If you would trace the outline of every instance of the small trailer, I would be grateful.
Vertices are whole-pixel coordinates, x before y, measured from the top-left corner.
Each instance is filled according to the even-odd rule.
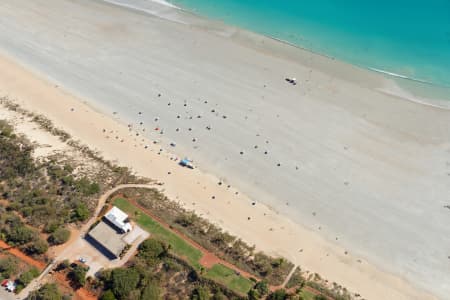
[[[6,290],[9,292],[14,292],[16,290],[17,284],[13,281],[9,280],[6,285]]]

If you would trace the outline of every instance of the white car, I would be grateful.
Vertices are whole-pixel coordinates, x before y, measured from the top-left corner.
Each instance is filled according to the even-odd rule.
[[[87,262],[87,260],[85,258],[81,257],[79,258],[79,262],[83,263],[83,264]]]

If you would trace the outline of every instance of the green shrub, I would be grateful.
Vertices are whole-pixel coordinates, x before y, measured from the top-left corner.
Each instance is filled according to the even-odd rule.
[[[269,300],[284,300],[288,298],[287,292],[283,289],[278,289],[272,293],[266,298]]]
[[[7,242],[8,242],[14,245],[22,245],[27,243],[33,240],[33,239],[36,234],[33,230],[21,224],[21,225],[10,227],[10,231],[6,233]]]
[[[47,283],[42,286],[39,290],[31,292],[27,298],[25,299],[28,300],[62,300],[62,296],[56,284],[52,283]]]
[[[80,192],[85,196],[90,196],[95,194],[99,192],[100,190],[98,183],[90,182],[90,180],[85,177],[84,177],[79,180],[78,179],[75,183],[76,190]]]
[[[60,226],[59,222],[51,221],[45,225],[44,232],[48,233],[52,233],[56,231]]]
[[[205,287],[197,287],[193,292],[191,296],[191,299],[194,300],[207,300],[211,298],[210,295],[210,291]]]
[[[72,281],[76,284],[80,286],[84,286],[86,282],[86,274],[88,270],[87,268],[81,265],[76,264],[72,269],[69,275]]]
[[[106,290],[101,297],[100,300],[116,300],[116,299],[113,292],[110,290]]]
[[[75,220],[82,221],[84,221],[89,217],[90,213],[88,207],[83,203],[79,203],[76,208],[74,214],[75,212],[74,216]]]
[[[220,291],[218,291],[213,295],[212,300],[225,300],[229,299],[221,292],[223,291],[218,290]]]
[[[69,240],[70,236],[70,231],[67,229],[63,227],[61,227],[57,229],[49,236],[49,242],[53,245],[58,245],[66,243]]]
[[[15,290],[14,292],[18,294],[25,288],[25,285],[20,282],[18,282],[17,281]]]
[[[29,254],[35,254],[39,255],[45,253],[48,249],[49,245],[48,244],[45,240],[38,238],[37,239],[25,248],[25,252],[26,252]]]
[[[38,269],[34,267],[31,268],[31,269],[23,273],[19,276],[19,282],[23,284],[23,286],[27,286],[32,280],[38,276],[39,276],[39,272],[40,273]]]
[[[156,283],[152,282],[150,284],[146,285],[146,286],[143,290],[140,299],[143,300],[157,300],[161,299],[160,294],[160,289]]]
[[[0,120],[0,136],[9,137],[11,137],[13,130],[12,126],[8,124],[5,120]]]
[[[253,289],[249,290],[249,291],[247,295],[248,300],[257,300],[261,298],[257,290]]]
[[[254,289],[258,291],[259,295],[263,296],[264,295],[268,294],[269,290],[269,287],[267,281],[264,280],[257,283],[256,282]]]
[[[25,177],[26,175],[31,173],[35,170],[34,163],[31,153],[32,153],[32,147],[25,145],[14,139],[14,135],[7,131],[4,131],[10,136],[5,136],[4,134],[0,135],[0,181],[6,180],[10,180],[17,177]]]
[[[134,269],[117,268],[117,269],[112,270],[111,275],[111,284],[112,290],[117,299],[122,300],[126,300],[130,292],[136,288],[139,282],[140,277],[138,272]]]
[[[5,278],[9,278],[16,273],[19,265],[17,259],[16,259],[12,257],[5,257],[7,258],[0,259],[0,274]]]
[[[138,256],[148,260],[151,259],[159,258],[167,254],[167,248],[166,244],[161,241],[151,238],[146,240],[139,245],[139,252]]]

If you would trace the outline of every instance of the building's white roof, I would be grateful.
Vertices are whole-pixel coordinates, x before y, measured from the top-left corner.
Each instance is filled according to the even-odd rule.
[[[126,232],[131,230],[131,224],[128,222],[124,222],[128,219],[128,215],[117,207],[113,206],[112,209],[105,214],[105,218],[113,224]]]

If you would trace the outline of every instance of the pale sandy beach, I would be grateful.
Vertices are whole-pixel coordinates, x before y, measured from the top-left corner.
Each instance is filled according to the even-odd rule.
[[[7,96],[29,109],[44,114],[75,137],[100,152],[107,158],[130,167],[140,175],[163,181],[167,195],[264,251],[285,256],[302,267],[340,284],[368,299],[450,299],[450,210],[444,207],[449,204],[450,184],[450,111],[401,98],[406,94],[381,76],[259,36],[200,19],[170,7],[147,3],[150,14],[97,1],[79,0],[5,0],[0,3],[0,96]],[[181,169],[172,158],[186,156],[193,159],[197,170]],[[298,86],[287,84],[284,77],[297,77]]]

